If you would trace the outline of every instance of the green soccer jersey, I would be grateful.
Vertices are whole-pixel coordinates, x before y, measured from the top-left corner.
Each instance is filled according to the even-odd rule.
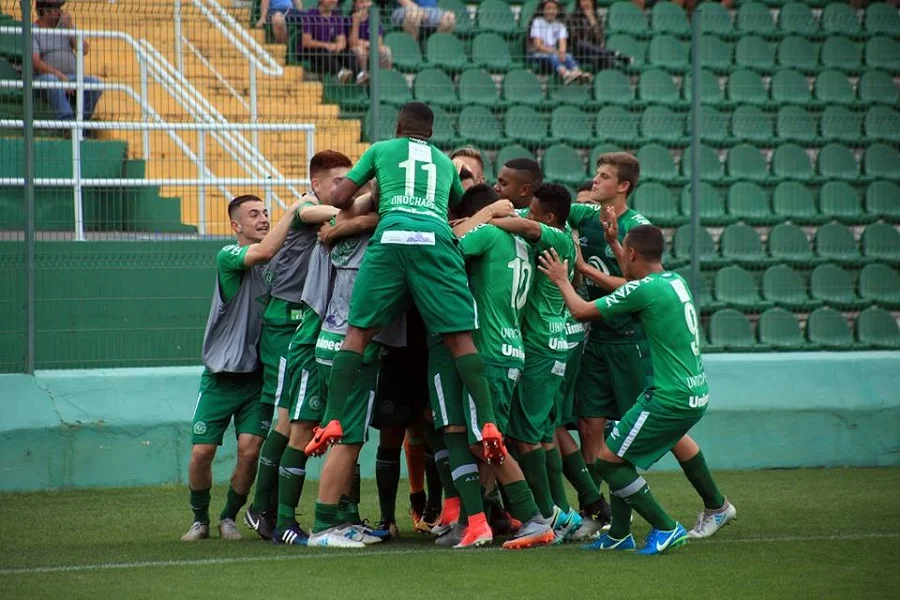
[[[546,276],[540,275],[535,280],[525,305],[522,329],[526,354],[534,353],[541,356],[558,357],[564,362],[568,347],[566,325],[568,314],[561,292]],[[572,279],[574,272],[575,252],[574,243],[570,232],[541,224],[541,237],[533,246],[536,255],[551,248],[555,249],[561,261],[568,261],[569,269],[569,279]]]
[[[237,244],[231,244],[220,249],[216,256],[217,276],[223,302],[227,303],[237,293],[240,288],[244,273],[249,268],[244,262],[249,246],[241,246]]]
[[[378,180],[379,198],[379,220],[376,236],[384,230],[409,228],[417,231],[450,232],[447,220],[448,207],[457,204],[464,191],[456,169],[449,157],[428,142],[413,138],[397,138],[376,143],[370,146],[346,176],[360,186],[374,177]]]
[[[479,225],[459,239],[459,246],[463,254],[468,260],[470,285],[476,302],[478,314],[478,328],[473,332],[476,345],[486,364],[523,368],[525,355],[520,327],[523,312],[535,274],[531,248],[523,239],[491,225]]]
[[[652,369],[653,400],[666,409],[677,411],[704,409],[708,402],[708,388],[700,351],[700,341],[697,314],[689,288],[684,279],[675,272],[652,273],[640,280],[629,281],[614,292],[594,302],[603,319],[625,315],[633,315],[641,320],[649,341]]]
[[[603,227],[600,220],[602,213],[602,205],[583,203],[572,203],[567,224],[579,231],[581,251],[585,261],[590,265],[608,275],[623,277],[620,267],[612,250],[606,241]],[[592,325],[591,332],[591,340],[610,343],[634,341],[645,337],[640,322],[627,315],[622,317],[608,320]],[[646,218],[635,210],[628,208],[618,219],[618,232],[620,243],[624,238],[629,230],[639,225],[651,224]],[[604,295],[604,291],[589,280],[586,280],[587,300],[596,300]]]
[[[297,328],[290,342],[291,347],[302,345],[316,345],[322,325],[322,320],[318,314],[309,306],[304,303],[301,303],[300,313]]]

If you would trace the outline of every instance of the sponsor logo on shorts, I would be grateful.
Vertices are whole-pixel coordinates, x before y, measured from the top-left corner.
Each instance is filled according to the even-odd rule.
[[[271,428],[271,424],[272,424],[271,420],[261,420],[260,423],[260,427],[263,429],[267,430]]]
[[[558,376],[565,376],[566,366],[565,362],[554,361],[554,365],[551,369],[551,373]]]
[[[614,427],[610,433],[610,437],[613,439],[617,439],[620,435],[619,431],[617,427]]]
[[[203,421],[196,421],[193,426],[193,433],[196,435],[204,435],[207,431],[207,424]]]
[[[343,339],[339,340],[331,340],[322,336],[317,339],[316,346],[317,348],[330,351],[339,351],[342,344]]]
[[[397,230],[393,231],[387,231],[382,234],[381,243],[386,244],[413,245],[435,245],[435,234],[431,232],[402,231]]]
[[[320,399],[318,396],[314,397],[309,400],[309,404],[310,408],[314,410],[318,410],[321,408],[322,404]]]

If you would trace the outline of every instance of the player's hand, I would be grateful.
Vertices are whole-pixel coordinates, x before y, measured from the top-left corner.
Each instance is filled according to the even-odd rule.
[[[333,244],[332,235],[335,227],[329,223],[323,223],[320,227],[317,235],[319,242],[326,246],[330,250]]]
[[[573,239],[575,248],[575,269],[580,272],[587,263],[584,260],[581,248],[580,239],[580,234],[577,229],[572,229],[572,235]]]
[[[618,228],[617,220],[614,209],[611,205],[607,205],[604,209],[601,219],[607,243],[611,246],[615,246],[619,245]]]
[[[495,202],[490,205],[492,217],[497,218],[515,216],[515,208],[511,201],[507,199],[502,199]]]
[[[451,228],[455,226],[465,222],[468,218],[460,218],[458,219],[453,219],[449,221]]]
[[[318,198],[314,193],[305,192],[300,196],[300,201],[305,203],[310,202],[319,205],[320,203]]]
[[[560,262],[559,257],[555,249],[551,248],[542,253],[538,258],[538,270],[545,274],[552,282],[558,286],[568,281],[568,260]]]

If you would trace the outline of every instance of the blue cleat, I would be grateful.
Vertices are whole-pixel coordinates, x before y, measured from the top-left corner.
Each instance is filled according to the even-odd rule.
[[[300,528],[296,523],[284,530],[280,530],[276,529],[272,538],[273,543],[277,545],[291,545],[306,546],[309,538],[308,534]]]
[[[635,550],[636,544],[631,533],[624,538],[618,539],[612,537],[607,533],[605,533],[591,543],[582,545],[581,548],[585,550],[608,550],[631,551]]]
[[[375,527],[368,530],[367,533],[372,536],[377,537],[386,542],[399,537],[399,532],[396,523],[392,522],[380,521]]]
[[[666,531],[656,529],[652,529],[648,535],[644,547],[637,551],[638,554],[645,555],[653,555],[662,553],[666,551],[686,544],[688,540],[688,535],[686,530],[680,523],[676,523],[676,527],[672,530]]]

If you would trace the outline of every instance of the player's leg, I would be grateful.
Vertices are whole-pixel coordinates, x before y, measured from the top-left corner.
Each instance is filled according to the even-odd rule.
[[[693,529],[688,532],[690,538],[703,538],[710,537],[724,525],[736,518],[737,512],[735,508],[720,491],[706,463],[705,458],[699,446],[689,435],[684,435],[672,449],[686,477],[702,499],[704,503],[704,510],[700,513]]]
[[[407,466],[409,489],[410,511],[416,530],[419,530],[419,524],[424,516],[427,499],[425,488],[425,467],[427,447],[421,430],[411,432],[408,426],[404,432],[403,449]],[[424,521],[422,531],[429,533],[432,525]]]
[[[396,503],[401,470],[400,459],[406,429],[401,425],[382,425],[379,429],[379,443],[376,455],[376,482],[380,511],[380,520],[376,530],[382,532],[382,537],[389,539],[396,536],[398,532],[396,522]]]
[[[191,528],[182,536],[181,541],[195,541],[209,537],[209,507],[211,498],[212,472],[211,465],[217,449],[218,444],[193,443],[192,448],[188,473],[190,497],[190,506],[193,513],[193,522]]]
[[[435,429],[435,417],[424,423],[424,433],[428,441],[429,447],[434,450],[436,468],[445,498],[437,525],[432,530],[433,535],[440,537],[450,532],[458,524],[461,508],[461,503],[458,492],[453,483],[452,472],[449,463],[449,453],[444,442],[442,433]]]

